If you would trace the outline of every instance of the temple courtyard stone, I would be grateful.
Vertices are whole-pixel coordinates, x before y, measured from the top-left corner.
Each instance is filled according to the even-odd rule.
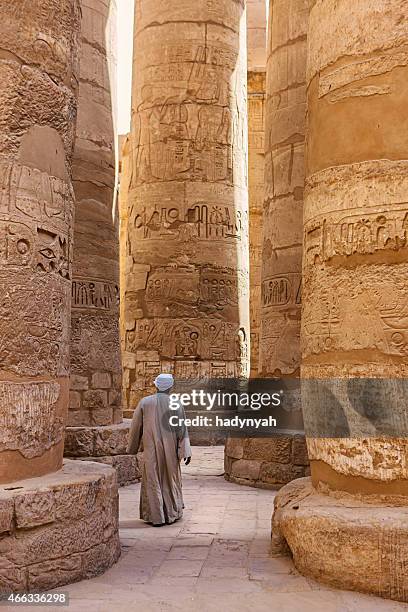
[[[222,447],[193,447],[193,463],[184,470],[185,517],[173,526],[156,529],[138,520],[139,483],[120,489],[120,534],[122,553],[119,562],[102,576],[64,587],[70,597],[70,608],[76,612],[135,611],[159,612],[176,610],[214,612],[219,610],[299,612],[322,610],[326,612],[395,612],[406,609],[406,605],[370,596],[327,587],[299,574],[290,558],[271,558],[270,553],[270,518],[275,492],[266,490],[255,489],[226,482],[222,476],[213,475],[215,471],[222,473]],[[29,608],[21,607],[22,612]]]

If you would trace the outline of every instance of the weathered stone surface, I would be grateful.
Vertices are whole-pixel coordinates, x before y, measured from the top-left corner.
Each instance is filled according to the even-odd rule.
[[[51,491],[37,491],[30,494],[25,494],[16,496],[14,501],[15,505],[15,516],[17,528],[29,528],[54,522],[55,520],[55,506],[54,493]]]
[[[122,423],[118,424],[99,427],[71,427],[66,429],[65,446],[65,455],[68,457],[78,457],[97,456],[126,454],[129,432],[131,421],[125,419]]]
[[[244,452],[244,440],[241,438],[228,438],[226,442],[225,449],[225,455],[232,458],[237,459],[242,459]]]
[[[301,435],[286,435],[276,438],[228,439],[225,449],[225,478],[229,481],[260,488],[278,489],[295,478],[301,478],[310,474],[305,438]],[[254,470],[254,464],[260,467]],[[244,467],[248,462],[248,470]]]
[[[292,461],[294,465],[298,465],[309,466],[309,459],[307,446],[305,436],[303,435],[297,435],[293,438],[292,445]]]
[[[241,0],[222,0],[216,2],[182,0],[176,3],[153,0],[136,0],[134,63],[139,77],[134,81],[132,126],[128,156],[130,166],[127,223],[126,267],[123,316],[125,353],[136,356],[125,363],[125,393],[127,406],[132,410],[144,394],[152,389],[152,382],[159,371],[173,371],[177,378],[224,377],[247,373],[249,358],[249,320],[247,156],[245,19],[245,3]]]
[[[260,461],[250,460],[238,460],[233,463],[231,475],[235,478],[246,479],[252,481],[256,481],[258,480],[262,463]]]
[[[14,500],[9,498],[6,492],[5,496],[1,495],[0,498],[0,534],[3,534],[5,532],[11,532],[13,524],[14,510]]]
[[[306,114],[306,64],[308,13],[307,3],[302,0],[270,0],[270,23],[267,56],[267,70],[265,118],[265,195],[263,225],[264,235],[262,265],[262,276],[260,358],[260,372],[265,375],[295,375],[300,369],[300,319],[303,210],[305,118]]]
[[[115,185],[115,153],[114,108],[116,61],[115,34],[116,5],[114,0],[82,0],[81,5],[82,10],[81,33],[81,58],[80,67],[77,130],[73,162],[73,182],[76,199],[76,212],[75,216],[71,324],[71,365],[72,377],[71,388],[79,393],[69,408],[75,412],[68,421],[71,426],[107,425],[121,419],[118,411],[114,414],[111,399],[117,406],[117,396],[107,395],[109,391],[121,392],[121,372],[119,326],[119,252],[116,207],[114,203]]]
[[[303,373],[306,378],[378,377],[391,380],[406,377],[408,369],[407,351],[408,331],[405,313],[407,261],[406,238],[403,226],[407,217],[407,142],[401,137],[407,125],[406,105],[408,101],[406,47],[408,40],[405,6],[398,0],[389,1],[386,9],[367,1],[337,3],[326,0],[317,2],[312,8],[309,33],[308,92],[308,144],[304,226],[304,309],[302,321],[303,351]],[[367,441],[360,435],[360,425],[341,399],[341,405],[350,428],[350,438],[342,440],[323,438],[308,441],[315,485],[323,482],[335,489],[359,492],[377,490],[379,494],[401,489],[408,493],[406,459],[408,443],[406,439],[396,440],[373,436]],[[386,401],[397,430],[405,437],[405,402],[397,401],[390,394]],[[307,400],[307,420],[319,411],[319,402],[312,397]]]
[[[91,457],[77,458],[84,461],[91,461],[99,463],[104,463],[112,466],[116,471],[118,484],[120,487],[127,486],[133,483],[138,482],[141,478],[141,459],[140,455],[113,455],[97,457]]]
[[[260,295],[252,294],[252,314],[257,307],[257,297],[260,301],[260,309],[255,316],[261,320],[257,339],[256,332],[251,338],[256,338],[259,350],[259,362],[256,367],[260,376],[271,377],[287,376],[298,377],[300,369],[300,340],[302,244],[306,91],[306,66],[308,7],[304,0],[271,0],[269,13],[270,17],[267,51],[266,99],[263,104],[265,119],[264,150],[264,196],[263,215],[259,225],[263,230],[262,255],[257,257],[262,262]],[[256,486],[280,486],[291,479],[306,474],[307,463],[300,463],[305,469],[298,469],[294,463],[295,451],[293,434],[289,434],[285,442],[277,438],[247,441],[243,458],[256,459],[264,462]],[[296,409],[300,420],[292,429],[302,429],[300,406]],[[257,274],[256,263],[251,259],[251,274]],[[251,243],[251,253],[255,253],[257,242]],[[300,453],[297,442],[296,451],[297,459]],[[256,375],[251,363],[251,375]],[[251,137],[249,149],[251,155]]]
[[[250,373],[251,377],[257,377],[259,364],[259,335],[261,296],[262,249],[263,237],[263,206],[264,184],[264,159],[265,137],[264,123],[265,103],[265,72],[258,72],[248,71],[248,181],[249,203],[249,246],[250,284],[250,311],[251,333],[251,352]]]
[[[245,441],[244,454],[244,459],[254,459],[269,462],[274,462],[286,464],[290,462],[292,457],[292,438],[288,437],[282,437],[278,438],[259,438],[249,439]]]
[[[0,63],[0,281],[1,291],[0,322],[2,379],[0,386],[0,484],[60,469],[62,461],[63,433],[68,402],[69,340],[69,319],[68,314],[71,268],[73,193],[71,179],[71,163],[77,98],[79,6],[78,0],[50,0],[45,7],[37,0],[26,7],[16,7],[14,3],[4,3],[1,8],[0,32],[2,49]]]
[[[86,462],[65,461],[61,471],[46,476],[15,482],[12,488],[0,487],[0,515],[4,516],[11,508],[15,509],[12,522],[0,540],[0,593],[7,593],[18,590],[37,590],[49,589],[102,573],[118,559],[120,552],[118,533],[118,491],[115,471],[109,467]],[[103,559],[99,558],[101,552],[105,553]]]
[[[401,601],[408,601],[408,577],[403,567],[408,554],[408,508],[384,506],[379,497],[367,504],[349,495],[335,497],[318,493],[311,484],[311,479],[298,479],[286,485],[276,496],[272,530],[272,553],[279,555],[291,552],[297,569],[306,575],[338,588],[362,591]]]

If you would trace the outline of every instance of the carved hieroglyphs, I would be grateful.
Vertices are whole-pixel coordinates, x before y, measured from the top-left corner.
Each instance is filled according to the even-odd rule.
[[[133,97],[128,205],[128,233],[126,258],[124,383],[127,403],[131,410],[151,386],[155,375],[161,370],[173,371],[180,378],[202,376],[233,376],[247,374],[249,358],[248,273],[247,123],[246,98],[246,19],[244,2],[240,0],[203,0],[191,1],[136,0]]]
[[[360,590],[408,602],[408,580],[404,565],[407,553],[408,442],[406,436],[406,396],[398,399],[399,382],[408,376],[407,264],[408,118],[406,110],[408,102],[408,25],[405,2],[400,0],[378,3],[367,0],[316,0],[311,9],[308,39],[308,113],[304,231],[302,338],[302,379],[317,379],[334,390],[338,414],[342,413],[350,432],[346,438],[324,437],[307,439],[312,478],[288,484],[276,498],[273,526],[273,549],[280,552],[289,546],[297,566],[303,573],[341,588]],[[378,394],[358,397],[366,406],[362,414],[345,402],[347,389],[360,386],[366,378],[377,379]],[[303,401],[306,427],[330,405],[321,405],[319,394],[310,394],[306,385]],[[387,436],[377,427],[365,436],[361,421],[372,425],[378,415],[383,422],[388,417],[396,433]],[[366,381],[372,392],[374,381]]]
[[[303,348],[303,369],[305,377],[340,378],[350,376],[393,378],[406,377],[408,368],[407,275],[408,188],[407,169],[408,146],[403,135],[407,122],[406,106],[408,98],[407,77],[408,24],[403,3],[393,0],[386,9],[378,10],[368,1],[337,3],[327,0],[314,5],[311,16],[308,73],[308,144],[304,242],[304,304],[302,320]],[[408,480],[405,452],[395,454],[395,444],[373,439],[369,441],[354,439],[348,444],[329,439],[309,441],[313,483],[325,482],[336,489],[355,490],[353,477],[363,478],[357,489],[364,489],[364,480],[377,481],[378,491],[386,492],[395,482]],[[322,27],[328,36],[321,37]]]
[[[264,231],[261,303],[260,372],[264,375],[293,376],[300,371],[300,333],[303,199],[304,175],[304,149],[306,110],[306,57],[308,14],[308,3],[304,0],[273,0],[270,4],[269,29],[265,139],[265,193],[263,227]]]
[[[116,64],[115,26],[116,8],[114,0],[81,0],[82,15],[81,26],[81,53],[77,126],[73,166],[73,182],[76,196],[71,319],[71,380],[70,407],[68,424],[72,426],[101,426],[122,422],[121,398],[121,370],[119,328],[119,251],[117,213],[114,207],[115,172],[115,153],[114,104]]]
[[[2,6],[0,29],[2,40],[0,58],[0,324],[1,397],[0,483],[51,472],[61,467],[62,461],[64,428],[68,403],[69,343],[69,315],[72,244],[73,195],[70,166],[75,125],[78,63],[78,37],[80,13],[78,2],[71,0],[51,1],[46,4],[34,0],[28,8],[20,3],[7,3]]]
[[[308,8],[304,0],[273,0],[270,5],[267,57],[266,100],[263,104],[265,115],[265,145],[264,176],[259,180],[264,206],[256,205],[255,179],[251,185],[251,162],[249,185],[250,207],[251,347],[251,374],[265,377],[298,376],[300,365],[300,306],[302,251],[301,239],[303,224],[304,146],[306,102],[306,43]],[[225,470],[228,480],[259,487],[278,488],[289,481],[308,474],[308,460],[305,440],[302,430],[300,395],[296,394],[299,399],[291,407],[294,413],[290,415],[290,431],[285,431],[280,437],[239,440],[229,439],[225,448]],[[251,147],[251,88],[249,88],[249,159],[256,153]],[[259,334],[258,320],[260,319],[259,363],[253,352],[254,340]],[[249,84],[253,79],[253,74],[249,72]]]

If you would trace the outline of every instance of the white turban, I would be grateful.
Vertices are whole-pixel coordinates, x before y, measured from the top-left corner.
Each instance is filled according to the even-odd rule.
[[[174,379],[172,374],[162,373],[157,376],[154,382],[154,384],[159,392],[163,392],[166,391],[171,388],[174,384]]]

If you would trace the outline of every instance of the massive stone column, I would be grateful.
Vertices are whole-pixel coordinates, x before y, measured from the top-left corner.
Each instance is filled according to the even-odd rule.
[[[129,195],[127,271],[125,302],[126,349],[124,355],[125,388],[128,407],[134,409],[139,399],[152,389],[152,382],[159,370],[171,371],[180,379],[203,377],[225,377],[246,374],[249,348],[248,281],[248,247],[246,49],[245,4],[243,0],[174,0],[136,0],[130,190]]]
[[[314,426],[308,444],[313,479],[294,482],[278,496],[275,518],[275,549],[281,548],[285,539],[300,571],[343,588],[365,591],[400,600],[408,601],[408,580],[404,566],[408,553],[408,486],[406,424],[406,395],[403,380],[408,374],[407,341],[407,226],[408,160],[407,129],[408,24],[405,3],[395,0],[388,2],[318,0],[313,6],[310,20],[308,74],[308,127],[307,182],[304,225],[303,372],[304,379],[322,379],[318,385],[307,382],[304,408],[306,425]],[[336,415],[345,437],[340,439],[330,427],[332,414]]]
[[[112,464],[117,468],[120,484],[130,483],[139,477],[136,457],[125,456],[130,422],[123,422],[121,392],[122,385],[119,324],[119,253],[118,216],[115,204],[115,134],[116,22],[116,6],[113,0],[81,0],[82,17],[77,130],[73,160],[73,184],[76,198],[74,240],[71,319],[71,377],[70,406],[64,455],[76,458],[87,458]]]
[[[46,3],[34,0],[29,3],[18,2],[2,3],[0,10],[0,222],[0,352],[1,360],[0,393],[0,553],[1,560],[0,593],[53,587],[99,573],[114,562],[120,552],[117,527],[117,489],[115,473],[109,468],[63,461],[63,446],[69,394],[69,346],[73,211],[74,195],[71,180],[71,162],[76,118],[80,6],[76,0],[52,0]]]
[[[304,152],[306,101],[306,41],[308,10],[304,0],[273,0],[270,4],[267,55],[266,100],[264,104],[265,120],[265,171],[257,191],[262,187],[263,213],[255,193],[255,184],[251,192],[251,163],[249,177],[251,243],[251,309],[252,338],[258,335],[257,325],[260,320],[259,341],[259,364],[251,349],[251,374],[266,378],[283,377],[299,377],[300,361],[300,314],[303,216]],[[298,400],[286,432],[277,438],[244,440],[229,440],[226,446],[227,459],[225,468],[230,480],[262,487],[278,488],[291,480],[305,475],[308,469],[308,458],[302,427],[300,400]],[[251,94],[249,93],[250,104],[249,123],[249,159],[255,152],[251,148]],[[249,72],[249,83],[260,82],[260,73]],[[255,288],[252,283],[258,273]]]

